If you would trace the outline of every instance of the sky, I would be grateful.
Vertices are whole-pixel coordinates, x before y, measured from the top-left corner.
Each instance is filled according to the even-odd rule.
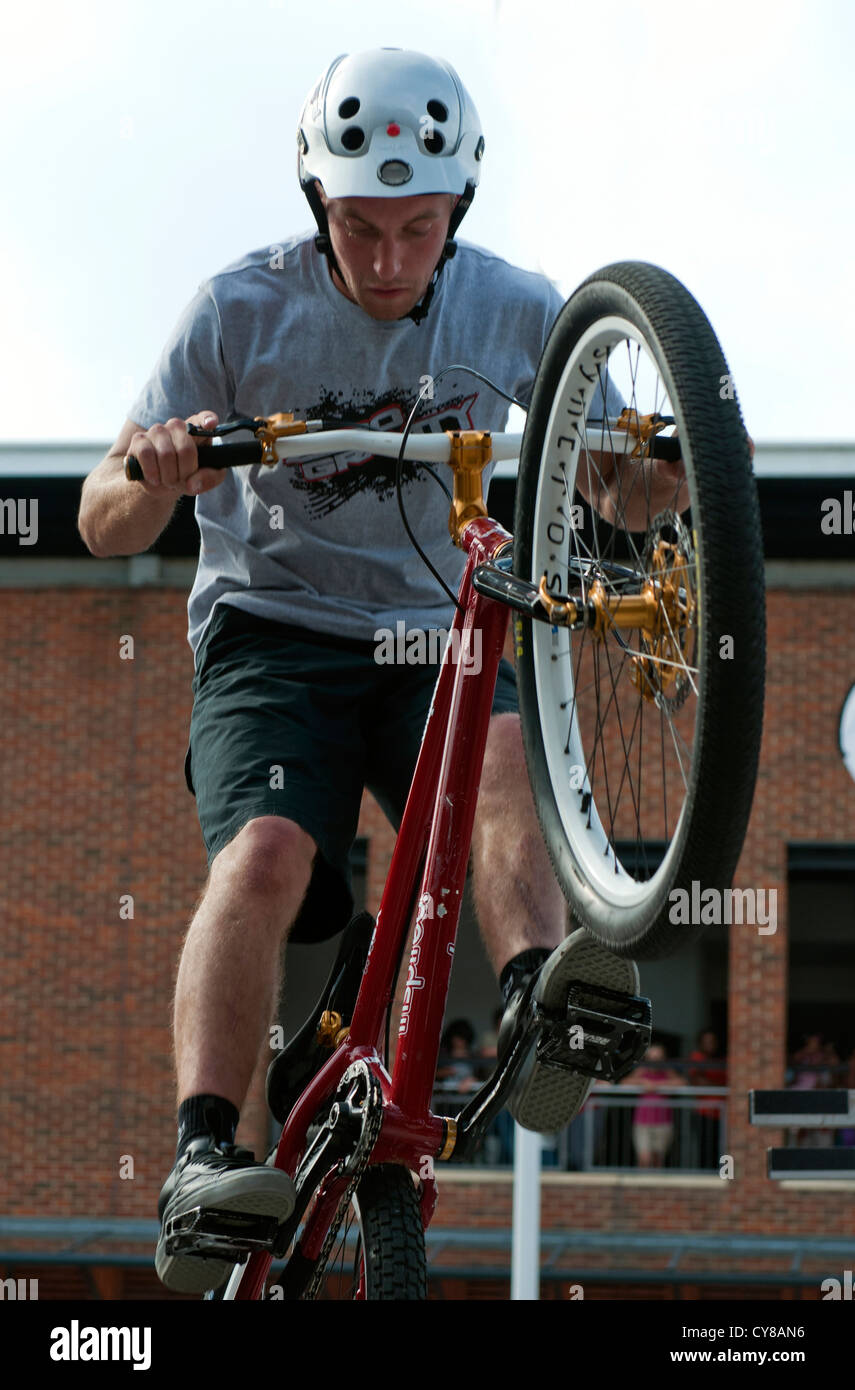
[[[447,57],[476,101],[486,138],[482,182],[458,235],[552,278],[567,297],[590,272],[617,259],[651,260],[680,277],[704,307],[722,343],[750,432],[757,442],[855,440],[851,398],[854,348],[848,315],[855,307],[855,113],[851,69],[855,40],[855,5],[848,0],[720,0],[704,6],[673,0],[615,0],[595,5],[564,0],[409,0],[404,3],[274,0],[32,0],[5,11],[0,34],[0,440],[113,441],[183,306],[201,281],[241,255],[314,225],[296,179],[295,132],[303,98],[336,54],[384,45],[414,48]]]

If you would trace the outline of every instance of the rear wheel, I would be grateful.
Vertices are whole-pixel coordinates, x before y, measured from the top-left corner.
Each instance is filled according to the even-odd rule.
[[[697,906],[704,891],[729,888],[744,839],[754,791],[761,736],[765,649],[764,572],[758,501],[745,431],[725,359],[703,311],[681,283],[655,266],[627,262],[607,267],[582,284],[559,314],[539,367],[521,451],[515,518],[515,574],[542,587],[553,624],[515,617],[519,698],[528,767],[541,824],[558,878],[580,924],[614,949],[639,958],[666,955],[703,929]]]

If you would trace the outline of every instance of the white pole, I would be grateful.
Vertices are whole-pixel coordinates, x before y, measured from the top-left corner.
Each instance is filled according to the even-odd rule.
[[[512,1237],[511,1300],[539,1300],[540,1272],[540,1189],[542,1136],[515,1123],[514,1132],[514,1171]]]

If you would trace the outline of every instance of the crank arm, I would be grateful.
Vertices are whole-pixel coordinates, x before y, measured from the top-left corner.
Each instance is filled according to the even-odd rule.
[[[362,1112],[360,1107],[352,1106],[349,1097],[334,1104],[327,1119],[308,1149],[298,1169],[295,1181],[296,1195],[295,1207],[288,1219],[278,1229],[275,1243],[271,1248],[274,1256],[282,1256],[287,1252],[302,1221],[310,1201],[326,1174],[344,1161],[343,1176],[347,1173],[354,1145],[361,1134]]]
[[[490,1076],[462,1109],[456,1119],[457,1127],[455,1146],[451,1157],[451,1161],[464,1162],[469,1160],[480,1144],[487,1129],[499,1112],[503,1109],[516,1081],[518,1074],[528,1054],[539,1025],[536,1014],[532,1011],[527,1025],[508,1055],[496,1067]]]
[[[586,984],[570,984],[566,1011],[559,1014],[548,1012],[531,999],[523,1006],[529,1019],[512,1050],[457,1116],[457,1137],[452,1157],[453,1161],[467,1161],[479,1145],[488,1126],[504,1106],[521,1066],[534,1042],[540,1061],[614,1083],[629,1073],[644,1056],[650,1043],[652,1015],[649,999]]]

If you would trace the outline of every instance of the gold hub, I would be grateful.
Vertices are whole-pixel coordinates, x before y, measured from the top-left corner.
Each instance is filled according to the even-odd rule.
[[[658,591],[660,597],[657,605],[659,616],[655,627],[642,630],[640,654],[632,660],[631,680],[646,700],[653,703],[659,694],[672,698],[677,694],[679,680],[689,662],[689,634],[695,620],[697,605],[687,558],[679,546],[660,538],[653,552],[650,578],[644,588],[644,593]]]
[[[550,622],[556,625],[573,626],[583,622],[600,642],[604,641],[610,629],[637,630],[641,633],[641,652],[631,660],[631,680],[645,698],[653,703],[660,693],[673,698],[688,663],[690,631],[696,620],[697,601],[691,579],[690,564],[681,546],[660,538],[652,553],[649,574],[637,595],[619,595],[608,592],[601,578],[592,583],[587,595],[587,606],[573,599],[555,599],[547,590],[545,576],[539,583],[539,596]]]

